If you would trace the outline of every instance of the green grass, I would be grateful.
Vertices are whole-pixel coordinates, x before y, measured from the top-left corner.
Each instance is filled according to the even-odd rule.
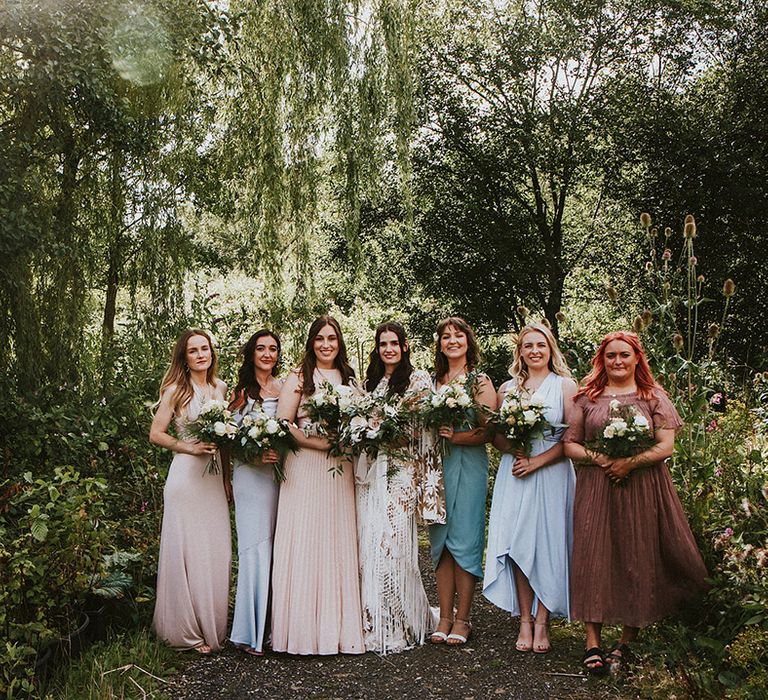
[[[47,700],[133,700],[139,698],[162,700],[164,681],[185,663],[185,659],[179,654],[158,641],[146,627],[128,633],[109,633],[107,640],[93,645],[72,663],[60,669],[44,688],[43,697]]]

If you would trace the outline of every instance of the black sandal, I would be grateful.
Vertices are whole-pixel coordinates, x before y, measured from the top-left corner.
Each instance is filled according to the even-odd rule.
[[[606,675],[609,671],[603,650],[599,647],[593,647],[586,650],[582,658],[582,664],[587,671],[592,675],[601,676]]]
[[[624,643],[616,643],[605,656],[605,662],[612,673],[616,673],[627,668],[633,661],[635,657],[628,644]]]

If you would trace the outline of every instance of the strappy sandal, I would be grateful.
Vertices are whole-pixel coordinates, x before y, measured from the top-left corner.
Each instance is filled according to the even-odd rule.
[[[516,641],[515,648],[517,652],[526,653],[532,651],[533,645],[533,630],[532,633],[531,644],[526,644],[520,641],[518,633],[518,640]],[[534,619],[532,618],[525,619],[521,618],[519,624],[522,629],[522,624],[527,624],[534,625]]]
[[[628,644],[619,642],[613,645],[605,657],[606,663],[611,673],[617,673],[628,668],[630,664],[634,661],[635,657]]]
[[[582,665],[591,675],[602,676],[606,675],[609,671],[608,667],[605,660],[605,655],[603,651],[600,647],[593,647],[586,650],[582,658]]]
[[[547,645],[545,646],[538,645],[534,645],[532,649],[533,652],[539,654],[545,654],[550,652],[552,648],[551,643],[548,632],[549,626],[549,622],[534,622],[534,632],[536,627],[545,627],[547,630]]]
[[[448,633],[437,630],[432,632],[430,636],[430,642],[433,644],[441,644],[445,643],[449,635]],[[452,627],[454,620],[450,618],[439,617],[438,627],[443,621],[449,622]]]
[[[459,634],[452,631],[446,638],[446,644],[449,646],[460,646],[466,644],[472,630],[472,626],[470,621],[456,618],[454,622],[454,628],[457,622],[466,626],[467,630],[466,635]]]

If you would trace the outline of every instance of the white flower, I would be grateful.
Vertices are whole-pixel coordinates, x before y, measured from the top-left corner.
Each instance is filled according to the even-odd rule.
[[[523,413],[523,419],[526,424],[531,425],[535,425],[537,418],[537,413],[532,410],[524,410]]]
[[[269,419],[266,423],[265,428],[266,432],[271,435],[277,434],[280,429],[279,422],[273,419]]]
[[[225,424],[225,433],[228,437],[233,438],[238,433],[238,428],[236,424],[229,422]]]
[[[216,421],[213,426],[215,434],[219,436],[224,436],[226,432],[226,427],[225,423],[221,421]]]
[[[617,435],[621,436],[625,434],[627,430],[628,426],[626,422],[621,419],[612,421],[612,424]]]
[[[394,418],[397,414],[397,409],[393,406],[389,404],[385,404],[383,409],[384,413],[387,417]]]
[[[253,426],[255,427],[250,428],[250,429],[247,434],[251,439],[255,440],[259,437],[260,433],[260,432],[257,427]]]
[[[379,433],[379,429],[368,429],[366,433],[366,437],[369,439],[374,440],[378,437]]]
[[[354,416],[350,421],[350,428],[353,430],[363,430],[367,429],[368,425],[366,418],[362,416]]]
[[[313,402],[316,406],[324,406],[326,397],[321,393],[317,393],[314,397]]]
[[[642,415],[635,415],[633,421],[634,425],[641,428],[645,428],[645,429],[649,428],[649,422],[647,418]]]
[[[352,388],[347,385],[339,385],[335,387],[336,394],[340,397],[352,397],[354,393]]]
[[[450,408],[455,408],[457,405],[457,399],[451,396],[446,399],[445,404]]]
[[[430,402],[432,406],[436,407],[440,405],[442,401],[441,400],[441,396],[438,394],[434,394],[431,398]]]
[[[530,406],[542,408],[545,406],[545,402],[542,396],[535,392],[530,398],[529,402]]]
[[[614,400],[611,400],[609,406],[611,411],[615,411],[618,410],[621,405],[620,401],[616,399],[612,399]]]
[[[347,411],[353,406],[353,402],[351,398],[352,397],[340,396],[338,400],[338,406],[341,411]]]
[[[605,428],[603,432],[603,436],[608,439],[614,438],[615,434],[615,428],[613,424],[608,424]]]
[[[471,405],[471,398],[465,393],[463,393],[458,397],[457,402],[460,407],[465,408]]]

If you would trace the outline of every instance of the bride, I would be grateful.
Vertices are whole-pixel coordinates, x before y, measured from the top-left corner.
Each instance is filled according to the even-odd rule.
[[[435,617],[429,606],[418,564],[417,512],[428,522],[445,522],[439,465],[435,460],[430,436],[414,431],[406,446],[388,452],[382,450],[372,462],[363,453],[357,465],[357,503],[363,622],[366,650],[383,654],[400,651],[424,642],[427,635],[434,629]],[[428,391],[431,386],[429,374],[413,368],[404,328],[397,322],[387,322],[376,328],[375,347],[371,353],[364,386],[368,392],[381,397]]]

